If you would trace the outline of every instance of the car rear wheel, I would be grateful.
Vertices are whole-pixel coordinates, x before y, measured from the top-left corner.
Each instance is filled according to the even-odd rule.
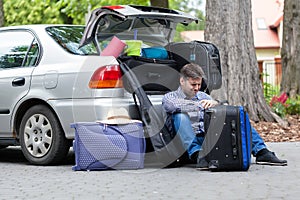
[[[37,105],[30,108],[25,114],[21,122],[20,130],[19,134],[22,151],[24,155],[29,162],[33,164],[40,165],[47,165],[56,164],[63,160],[67,154],[70,146],[68,141],[65,137],[62,129],[59,122],[56,117],[53,113],[47,106],[43,105]]]

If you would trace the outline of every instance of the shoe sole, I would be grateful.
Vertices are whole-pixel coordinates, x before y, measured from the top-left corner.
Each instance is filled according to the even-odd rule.
[[[264,165],[279,166],[287,166],[287,163],[275,163],[267,162],[260,161],[256,162],[256,164],[260,165]]]
[[[196,165],[195,169],[198,170],[209,170],[210,168],[208,166],[198,167]]]
[[[204,171],[208,171],[209,170],[208,166],[207,168],[201,167],[202,168],[197,167],[199,168],[196,167],[196,170]]]

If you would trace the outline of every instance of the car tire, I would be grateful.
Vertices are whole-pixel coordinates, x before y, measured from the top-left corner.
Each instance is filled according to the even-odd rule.
[[[58,119],[48,107],[44,105],[35,105],[27,111],[22,119],[20,129],[19,135],[21,148],[24,155],[27,160],[31,163],[37,165],[48,165],[57,164],[63,160],[66,156],[68,152],[70,147],[69,142],[65,137],[63,130]]]

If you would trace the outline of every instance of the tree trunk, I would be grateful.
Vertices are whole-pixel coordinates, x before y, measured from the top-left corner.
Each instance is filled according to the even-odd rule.
[[[3,4],[3,0],[0,0],[0,27],[4,26],[5,19],[4,18],[4,13]]]
[[[299,44],[300,38],[300,1],[290,0],[285,0],[284,5],[284,9],[283,32],[283,37],[281,54],[282,60],[282,74],[281,91],[286,92],[290,97],[294,97],[300,94],[300,42]]]
[[[159,7],[168,8],[169,8],[169,5],[168,0],[150,0],[151,4],[151,6]]]
[[[259,78],[259,70],[256,57],[254,43],[252,28],[252,21],[251,0],[226,0],[222,1],[218,0],[208,0],[206,3],[206,19],[205,40],[213,43],[218,47],[220,52],[223,78],[222,86],[225,93],[223,96],[226,98],[231,105],[243,105],[249,113],[251,119],[255,121],[263,120],[270,121],[279,121],[283,125],[287,125],[279,117],[275,115],[267,104],[264,97],[262,84]]]

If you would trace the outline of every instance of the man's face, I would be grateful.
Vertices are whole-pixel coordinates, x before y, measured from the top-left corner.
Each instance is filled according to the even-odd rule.
[[[202,81],[202,78],[190,78],[186,79],[182,77],[180,79],[180,84],[183,91],[185,95],[189,98],[191,98],[195,96],[196,94],[200,89]]]

